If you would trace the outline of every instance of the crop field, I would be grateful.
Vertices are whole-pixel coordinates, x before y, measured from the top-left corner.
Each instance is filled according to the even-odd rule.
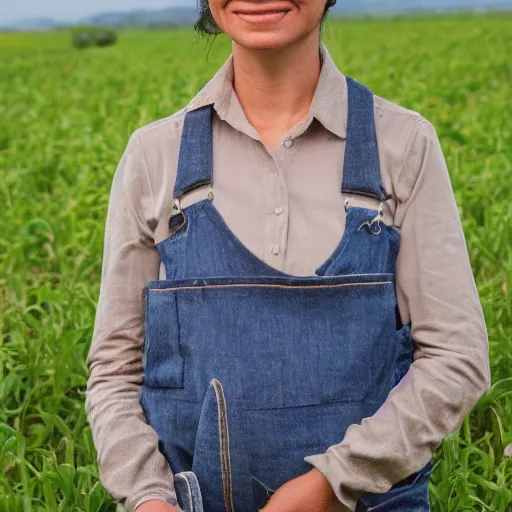
[[[90,343],[100,280],[104,223],[112,176],[130,134],[139,126],[180,110],[224,62],[230,51],[229,40],[222,35],[213,41],[199,38],[192,30],[168,31],[121,31],[118,43],[113,47],[74,50],[67,30],[44,34],[0,34],[0,512],[113,511],[117,508],[99,483],[93,443],[83,407],[87,374],[85,359]],[[325,28],[324,40],[341,71],[370,86],[376,94],[424,114],[437,128],[449,167],[489,332],[493,379],[493,387],[464,422],[460,431],[447,438],[435,454],[435,466],[430,486],[433,511],[512,511],[512,459],[504,454],[512,438],[512,15],[497,15],[330,21]]]

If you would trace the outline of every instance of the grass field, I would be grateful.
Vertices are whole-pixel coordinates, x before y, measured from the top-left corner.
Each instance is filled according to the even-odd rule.
[[[94,448],[84,412],[84,392],[87,376],[85,358],[90,342],[100,279],[104,221],[112,175],[131,132],[141,125],[181,109],[221,65],[231,50],[227,38],[219,37],[211,47],[191,31],[165,32],[124,31],[117,46],[106,49],[72,50],[69,33],[0,35],[0,401],[0,512],[59,511],[112,511],[116,508],[98,482]],[[432,511],[512,511],[512,458],[503,457],[504,448],[512,439],[512,56],[512,15],[330,22],[323,39],[341,70],[371,87],[375,93],[425,115],[436,127],[446,154],[489,331],[494,386],[466,420],[461,431],[447,438],[436,454],[431,486]]]

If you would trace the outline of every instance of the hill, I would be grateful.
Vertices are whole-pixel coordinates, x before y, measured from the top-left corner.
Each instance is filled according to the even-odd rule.
[[[505,9],[512,9],[512,0],[353,0],[349,2],[341,2],[333,7],[333,13],[341,15],[346,14],[382,14],[427,11],[441,12],[466,9],[479,11]],[[146,27],[169,26],[191,26],[197,18],[197,8],[184,6],[153,10],[137,10],[124,12],[116,11],[100,13],[68,24],[87,24],[117,27]],[[9,30],[45,30],[65,25],[64,23],[50,18],[36,18],[24,20],[2,27]]]

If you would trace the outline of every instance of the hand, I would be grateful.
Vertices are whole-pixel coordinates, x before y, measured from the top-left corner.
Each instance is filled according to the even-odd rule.
[[[322,473],[315,468],[298,477],[288,481],[277,489],[271,497],[261,512],[328,512],[337,500],[334,492],[328,480],[324,477]]]
[[[172,505],[166,501],[162,500],[150,500],[145,502],[138,506],[135,512],[178,512],[180,509],[177,507]]]

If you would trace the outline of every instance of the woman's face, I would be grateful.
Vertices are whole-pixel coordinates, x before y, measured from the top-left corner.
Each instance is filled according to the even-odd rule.
[[[308,36],[314,31],[318,32],[327,0],[209,0],[209,4],[213,17],[220,29],[234,41],[245,48],[256,49],[275,49],[284,47]]]

